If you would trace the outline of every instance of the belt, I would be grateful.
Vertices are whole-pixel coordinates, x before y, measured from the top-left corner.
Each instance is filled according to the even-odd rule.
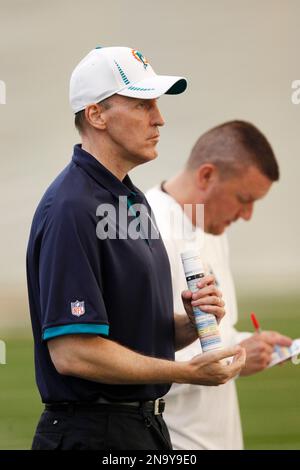
[[[165,402],[162,398],[154,400],[145,401],[119,402],[111,401],[102,397],[93,402],[68,402],[46,403],[44,408],[48,411],[63,411],[90,410],[96,410],[104,405],[117,406],[130,406],[137,409],[142,409],[156,415],[162,414],[165,408]]]

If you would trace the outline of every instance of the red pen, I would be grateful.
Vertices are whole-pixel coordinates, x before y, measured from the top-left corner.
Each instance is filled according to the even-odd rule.
[[[261,330],[260,325],[258,321],[254,312],[252,312],[251,315],[251,320],[255,329],[256,333],[261,333]]]
[[[262,331],[260,327],[260,325],[258,321],[254,312],[252,312],[250,316],[251,316],[251,320],[255,329],[256,333],[261,333]],[[280,346],[275,344],[274,347],[274,351],[277,352],[277,355],[278,353],[280,358],[281,356],[281,350]]]

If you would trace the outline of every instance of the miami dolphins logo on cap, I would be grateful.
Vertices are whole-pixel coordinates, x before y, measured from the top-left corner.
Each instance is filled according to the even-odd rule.
[[[145,57],[139,51],[132,49],[132,53],[135,59],[142,63],[144,65],[144,69],[146,69],[149,64],[149,63]]]

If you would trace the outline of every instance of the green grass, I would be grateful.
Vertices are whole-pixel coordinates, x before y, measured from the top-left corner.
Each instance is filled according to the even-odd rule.
[[[254,376],[241,378],[237,380],[238,389],[246,449],[300,449],[300,367],[290,363],[278,368],[278,366]],[[42,407],[35,383],[33,361],[33,344],[30,332],[8,332],[0,334],[0,338],[6,342],[7,354],[7,365],[0,365],[1,390],[0,395],[0,449],[30,449],[32,438]],[[238,327],[242,330],[251,331],[252,327],[249,318],[249,312],[254,309],[261,321],[262,328],[278,330],[293,337],[300,337],[300,325],[299,298],[293,298],[285,300],[273,296],[272,303],[268,296],[265,300],[259,299],[248,301],[244,299],[240,304],[240,319]]]
[[[32,438],[42,407],[35,383],[33,360],[33,342],[29,333],[25,335],[21,333],[12,333],[1,335],[1,339],[5,341],[6,345],[7,361],[7,365],[0,365],[1,388],[0,397],[0,449],[26,449],[30,448]]]
[[[276,366],[270,369],[252,376],[240,378],[237,383],[245,442],[245,448],[250,449],[300,449],[300,364],[296,366],[290,362],[281,366]],[[299,298],[283,299],[273,298],[271,304],[268,296],[265,300],[259,299],[254,302],[245,300],[240,303],[240,319],[238,326],[240,330],[251,330],[251,323],[249,319],[249,314],[253,308],[258,315],[263,329],[276,330],[295,338],[300,336],[300,306]]]

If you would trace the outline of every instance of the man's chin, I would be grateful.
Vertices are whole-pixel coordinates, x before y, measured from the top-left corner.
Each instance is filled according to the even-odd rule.
[[[139,164],[141,164],[149,162],[156,159],[158,157],[158,153],[155,149],[155,151],[143,154],[138,156]]]
[[[214,235],[219,235],[223,234],[226,228],[226,225],[222,225],[224,226],[217,226],[209,227],[208,230],[204,230],[208,233]]]

